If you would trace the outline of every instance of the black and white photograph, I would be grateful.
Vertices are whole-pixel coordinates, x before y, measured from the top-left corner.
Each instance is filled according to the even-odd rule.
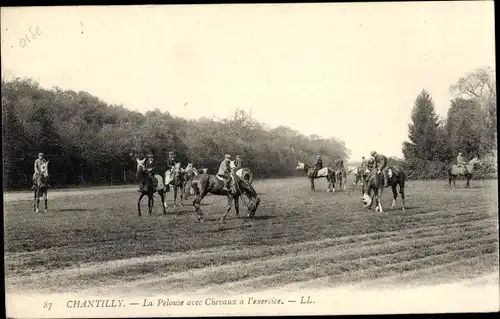
[[[424,1],[420,2],[372,2],[1,7],[1,76],[5,298],[7,318],[79,318],[460,313],[496,312],[500,311],[495,28],[493,1]]]

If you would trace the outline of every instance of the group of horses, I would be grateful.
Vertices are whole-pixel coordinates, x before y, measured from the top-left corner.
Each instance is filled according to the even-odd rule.
[[[180,205],[183,206],[183,200],[195,195],[193,202],[200,223],[205,218],[200,208],[201,201],[209,194],[228,197],[227,208],[219,221],[223,223],[234,204],[237,217],[239,214],[239,203],[240,199],[245,203],[248,209],[248,217],[253,218],[261,201],[253,186],[253,174],[249,168],[241,168],[231,174],[231,185],[230,192],[224,189],[225,182],[220,176],[208,174],[206,169],[197,170],[190,162],[185,168],[181,167],[180,163],[176,163],[171,173],[170,180],[166,183],[167,175],[163,176],[155,173],[153,177],[146,170],[145,165],[146,159],[135,158],[137,165],[136,174],[138,181],[143,183],[137,203],[138,216],[141,216],[141,201],[144,196],[148,197],[149,214],[152,214],[155,192],[159,195],[161,200],[164,214],[166,214],[167,204],[165,200],[171,185],[174,193],[173,198],[175,210],[177,203],[177,197],[180,192]],[[361,200],[364,207],[370,209],[375,201],[375,210],[383,212],[381,201],[384,185],[383,175],[379,173],[377,169],[369,170],[364,169],[359,166],[348,171],[344,168],[333,169],[329,167],[325,167],[314,173],[314,168],[304,163],[299,161],[295,169],[304,171],[310,180],[311,190],[315,190],[314,179],[325,178],[328,182],[327,192],[334,193],[337,181],[341,190],[345,190],[347,177],[351,173],[355,176],[354,187],[361,182],[362,190]],[[402,200],[402,209],[405,210],[405,195],[404,190],[407,174],[400,165],[392,165],[387,168],[388,184],[391,188],[393,193],[392,209],[394,209],[398,194],[398,187]],[[41,164],[41,171],[35,178],[33,211],[39,212],[40,199],[44,198],[45,212],[47,209],[48,173],[48,162]],[[481,162],[477,156],[463,166],[454,165],[448,166],[449,184],[455,186],[456,177],[464,176],[466,180],[466,187],[470,187],[470,181],[476,168]],[[234,161],[230,161],[230,167],[234,171],[235,167]]]
[[[240,168],[231,174],[231,186],[229,191],[224,189],[225,182],[224,179],[216,175],[208,174],[206,169],[198,170],[190,163],[184,168],[180,167],[180,163],[176,163],[171,171],[170,180],[167,185],[165,182],[168,178],[166,172],[164,177],[158,174],[154,174],[154,181],[150,174],[146,171],[145,166],[146,159],[142,159],[136,158],[137,167],[136,172],[137,179],[145,185],[141,188],[137,204],[138,215],[141,216],[141,201],[144,196],[148,196],[148,203],[149,213],[151,216],[154,202],[154,194],[157,193],[162,201],[163,213],[166,214],[167,206],[165,199],[166,195],[169,191],[171,185],[174,193],[173,198],[175,208],[176,208],[178,192],[180,195],[180,205],[183,206],[183,199],[195,195],[193,202],[199,222],[203,221],[204,217],[200,207],[201,200],[210,193],[214,195],[226,196],[228,200],[227,209],[219,221],[223,224],[229,212],[234,205],[237,217],[239,214],[239,203],[240,197],[247,206],[248,210],[248,217],[253,218],[260,203],[260,199],[252,185],[254,177],[250,169],[246,168]],[[234,161],[230,161],[230,167],[233,171],[235,167]],[[248,201],[244,200],[246,195]]]
[[[347,177],[351,172],[355,177],[353,184],[355,189],[360,182],[362,187],[362,194],[361,198],[362,203],[365,208],[371,209],[373,203],[376,202],[375,211],[383,212],[381,201],[383,190],[385,186],[383,174],[379,173],[377,169],[368,170],[359,166],[348,171],[344,168],[339,168],[333,169],[329,167],[325,167],[319,170],[315,175],[314,168],[304,163],[299,161],[296,166],[296,170],[305,172],[310,181],[312,191],[315,190],[314,180],[320,178],[326,178],[328,185],[327,192],[335,193],[335,186],[338,182],[341,190],[345,190]],[[402,202],[402,209],[405,210],[405,195],[404,190],[407,177],[406,173],[402,167],[398,165],[390,165],[387,169],[387,186],[391,187],[393,194],[392,209],[394,209],[398,195],[398,187]],[[455,186],[456,179],[460,176],[464,176],[466,180],[466,187],[470,187],[470,181],[476,167],[482,163],[477,156],[463,166],[457,165],[451,165],[447,168],[449,180],[449,186]]]

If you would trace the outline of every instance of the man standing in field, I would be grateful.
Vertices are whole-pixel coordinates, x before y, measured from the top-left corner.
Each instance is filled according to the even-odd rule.
[[[388,177],[387,173],[385,169],[387,165],[387,159],[385,156],[374,151],[372,151],[370,156],[374,157],[375,161],[375,166],[378,170],[377,173],[380,174],[382,173],[384,178],[384,187],[388,187]]]
[[[315,177],[317,177],[318,171],[323,168],[323,164],[320,155],[317,155],[316,157],[316,161],[314,165],[313,174],[312,176]]]
[[[229,187],[230,187],[231,175],[230,162],[231,156],[228,154],[226,154],[223,161],[221,162],[217,175],[222,178],[223,178],[224,182],[224,185],[223,190],[229,192],[231,191]]]
[[[367,162],[364,156],[363,155],[360,166],[360,171],[362,172],[366,169],[367,165]]]
[[[36,186],[36,179],[41,172],[41,165],[46,163],[47,161],[45,158],[43,153],[41,151],[38,155],[38,158],[35,160],[34,165],[34,172],[32,178],[32,185],[33,183],[31,190],[35,190]]]
[[[344,168],[344,164],[342,158],[341,160],[340,156],[337,156],[337,159],[336,159],[334,164],[335,168],[335,169],[339,169],[339,170]]]

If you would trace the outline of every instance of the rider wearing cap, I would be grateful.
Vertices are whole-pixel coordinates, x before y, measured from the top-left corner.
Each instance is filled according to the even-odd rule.
[[[384,187],[388,187],[388,177],[387,173],[385,169],[387,165],[387,159],[385,156],[374,151],[372,151],[371,154],[375,161],[375,167],[377,168],[378,172],[377,171],[378,174],[382,173],[384,178]]]
[[[165,184],[167,185],[167,189],[169,189],[169,184],[171,181],[171,175],[174,168],[175,164],[174,152],[170,151],[169,150],[167,159],[165,161],[166,170],[165,175]]]
[[[313,168],[313,177],[317,177],[318,171],[323,168],[323,165],[322,160],[320,155],[317,155],[316,157],[316,161]]]
[[[230,185],[231,177],[230,175],[231,171],[230,166],[230,162],[231,156],[228,154],[226,154],[223,161],[221,163],[217,174],[218,176],[223,178],[224,180],[224,185],[223,190],[230,192]]]
[[[155,189],[158,186],[156,178],[154,176],[156,167],[156,163],[154,157],[155,156],[151,153],[149,153],[146,160],[145,165],[146,172],[149,174],[153,181]],[[139,191],[142,191],[144,186],[144,181],[141,181],[139,188]]]
[[[240,155],[236,155],[236,158],[234,162],[235,168],[234,167],[233,172],[237,172],[238,170],[242,168],[242,161]]]
[[[344,164],[343,161],[340,156],[337,156],[337,158],[334,163],[335,170],[336,169],[342,169],[344,168]]]
[[[466,163],[467,164],[464,157],[463,156],[461,152],[459,152],[457,158],[457,166],[460,167],[465,167]]]
[[[32,181],[33,185],[32,184],[32,189],[33,191],[36,187],[36,179],[41,172],[41,165],[47,162],[42,152],[41,151],[38,155],[38,158],[35,160],[34,165],[34,172],[32,177]]]

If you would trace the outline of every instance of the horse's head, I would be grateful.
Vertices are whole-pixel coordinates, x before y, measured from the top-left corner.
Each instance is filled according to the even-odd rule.
[[[187,172],[193,170],[195,170],[192,163],[190,162],[189,161],[187,165],[184,169],[184,171]]]
[[[478,156],[475,156],[475,157],[471,159],[468,163],[469,164],[471,164],[477,166],[475,165],[480,165],[481,163],[481,161]]]
[[[259,197],[258,196],[248,202],[248,206],[249,216],[252,217],[254,216],[261,201]]]
[[[361,198],[362,203],[365,208],[370,206],[372,201],[371,197],[367,194],[364,194]]]
[[[296,170],[305,170],[305,164],[302,162],[298,161],[296,168]]]
[[[146,159],[142,159],[142,160],[138,158],[136,158],[137,167],[136,169],[137,173],[141,173],[145,171],[145,165]]]
[[[40,165],[41,172],[40,173],[44,178],[48,178],[49,176],[48,167],[49,161],[46,162]]]
[[[207,168],[203,168],[202,171],[204,174],[207,174],[208,170]]]
[[[235,162],[234,160],[230,160],[230,169],[234,169],[236,167]]]

